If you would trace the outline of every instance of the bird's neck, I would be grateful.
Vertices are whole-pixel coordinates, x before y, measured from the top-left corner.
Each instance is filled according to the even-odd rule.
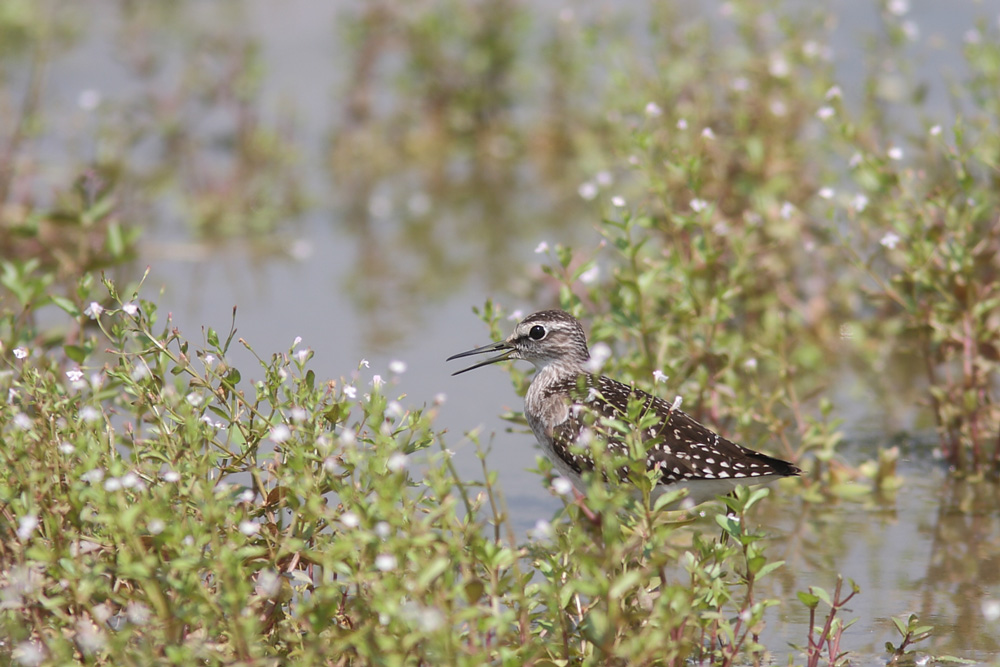
[[[565,360],[550,360],[544,363],[540,363],[536,364],[537,372],[531,384],[540,387],[549,386],[569,380],[573,379],[587,373],[584,363],[576,360],[569,361]]]

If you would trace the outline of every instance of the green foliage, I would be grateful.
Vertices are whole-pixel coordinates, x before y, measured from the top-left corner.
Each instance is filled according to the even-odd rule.
[[[485,465],[482,482],[461,481],[432,422],[437,408],[405,408],[391,381],[368,376],[363,367],[342,379],[320,383],[308,366],[311,351],[295,348],[259,360],[257,372],[228,364],[234,345],[252,348],[234,333],[209,329],[199,349],[158,318],[156,306],[133,292],[126,301],[107,280],[108,308],[67,300],[60,304],[67,313],[89,318],[95,325],[66,356],[22,347],[10,353],[0,387],[10,398],[0,412],[0,484],[4,606],[0,618],[9,656],[40,655],[55,664],[84,659],[92,664],[312,664],[332,660],[340,664],[467,664],[589,661],[623,664],[680,664],[689,658],[727,665],[764,651],[757,638],[765,609],[777,602],[755,596],[754,583],[782,565],[767,560],[760,532],[751,526],[747,511],[768,492],[741,490],[718,518],[726,539],[722,542],[704,537],[663,509],[677,497],[633,499],[621,485],[605,486],[599,469],[589,490],[589,521],[575,504],[535,529],[530,542],[520,545],[507,524],[499,491]],[[635,460],[603,462],[636,477],[647,474]]]

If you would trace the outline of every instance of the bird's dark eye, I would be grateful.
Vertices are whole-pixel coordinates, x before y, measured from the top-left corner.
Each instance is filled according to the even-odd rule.
[[[546,331],[544,327],[540,325],[534,325],[529,332],[529,337],[534,340],[538,341],[544,338],[546,334]]]

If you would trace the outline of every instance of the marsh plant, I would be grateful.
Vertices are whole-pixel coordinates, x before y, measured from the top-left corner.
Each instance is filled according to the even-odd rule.
[[[5,655],[21,664],[59,664],[81,659],[92,664],[555,664],[589,659],[618,664],[760,661],[767,650],[758,640],[765,609],[779,602],[759,595],[754,584],[782,565],[767,558],[764,538],[748,512],[768,491],[739,492],[716,517],[726,539],[695,531],[664,508],[672,496],[650,505],[648,479],[642,500],[596,481],[589,490],[589,506],[603,517],[596,525],[581,516],[575,503],[535,526],[527,539],[514,535],[488,464],[480,481],[460,480],[434,421],[438,403],[415,409],[396,388],[406,365],[394,362],[383,375],[364,362],[340,379],[323,381],[309,367],[312,352],[298,340],[285,352],[261,357],[255,370],[230,366],[233,347],[253,348],[234,332],[206,331],[200,348],[190,343],[137,292],[123,296],[106,280],[106,299],[59,299],[58,305],[78,328],[79,341],[63,355],[26,342],[8,347],[17,322],[6,318],[2,424],[2,622]]]
[[[114,158],[151,135],[178,149],[138,176],[119,157],[81,166],[46,202],[33,199],[29,129],[42,126],[40,87],[32,83],[9,127],[0,177],[0,286],[0,439],[0,657],[18,664],[426,664],[763,664],[787,646],[765,646],[767,620],[793,606],[804,618],[798,655],[806,664],[843,664],[854,585],[817,581],[801,592],[771,585],[788,568],[768,550],[777,535],[754,521],[768,491],[739,492],[697,520],[650,501],[644,470],[631,471],[641,497],[593,481],[584,513],[542,461],[540,480],[566,503],[522,536],[513,528],[484,445],[479,479],[459,476],[449,448],[480,446],[445,434],[437,415],[443,396],[417,406],[401,391],[405,363],[376,369],[363,360],[337,378],[318,377],[307,341],[259,354],[234,328],[186,338],[142,291],[142,279],[101,277],[102,267],[127,273],[137,237],[130,185],[203,162],[203,138],[170,126],[172,100],[198,90],[236,125],[230,178],[195,182],[187,210],[196,230],[210,236],[264,232],[303,203],[295,176],[275,174],[295,163],[294,135],[256,120],[258,56],[237,30],[192,50],[181,85],[165,97],[149,97],[149,124],[119,134],[111,117],[100,126]],[[872,408],[899,429],[934,431],[942,458],[971,485],[999,472],[997,392],[1000,342],[996,170],[1000,43],[984,24],[964,45],[972,77],[953,91],[964,113],[947,121],[924,119],[907,135],[892,123],[893,104],[920,104],[918,84],[890,102],[882,76],[889,70],[906,83],[904,3],[888,3],[881,14],[886,39],[872,48],[881,61],[856,106],[848,103],[826,47],[831,25],[820,11],[777,12],[771,2],[726,2],[718,23],[685,20],[664,3],[649,13],[651,62],[624,62],[599,121],[581,112],[563,137],[594,172],[575,192],[591,205],[596,244],[539,243],[538,265],[520,296],[538,306],[557,304],[584,320],[607,373],[667,398],[682,396],[685,409],[747,445],[797,462],[805,474],[774,489],[791,508],[890,492],[899,486],[897,447],[875,447],[852,459],[842,446],[853,437],[834,388],[850,372],[874,388]],[[545,134],[510,134],[522,14],[490,22],[505,3],[446,3],[422,17],[372,8],[355,36],[373,50],[387,34],[402,34],[411,96],[430,105],[428,118],[410,119],[406,103],[386,121],[404,125],[408,146],[373,169],[345,144],[348,167],[364,177],[418,148],[455,137],[481,155],[477,167]],[[550,66],[565,75],[553,90],[553,109],[571,109],[592,90],[565,89],[585,79],[567,53],[586,54],[599,22],[567,15]],[[2,4],[2,48],[42,65],[47,54],[28,50],[33,3]],[[901,639],[886,651],[899,664],[933,631],[913,615],[894,623]],[[489,301],[479,311],[498,340],[518,315]],[[127,15],[139,35],[173,17],[144,6]],[[404,230],[438,248],[427,206],[416,206],[418,224]],[[355,92],[363,101],[375,54],[360,53]],[[357,142],[383,135],[362,105],[353,122],[374,124]],[[475,21],[443,21],[459,4]],[[498,224],[470,235],[512,237]],[[513,368],[514,387],[526,387],[525,369]],[[716,49],[720,28],[735,46]],[[257,363],[237,365],[238,349]],[[137,42],[135,66],[148,62]]]

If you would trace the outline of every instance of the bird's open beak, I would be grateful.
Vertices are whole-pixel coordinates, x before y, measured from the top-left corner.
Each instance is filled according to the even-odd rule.
[[[502,353],[467,368],[454,372],[453,376],[491,364],[511,359],[515,349],[505,341],[500,341],[457,354],[450,357],[445,361],[448,361],[473,355],[500,351]]]

